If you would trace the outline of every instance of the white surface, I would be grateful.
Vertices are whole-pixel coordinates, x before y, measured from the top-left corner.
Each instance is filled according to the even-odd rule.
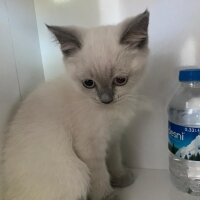
[[[0,42],[1,46],[0,51],[0,149],[1,149],[3,137],[4,130],[6,123],[10,117],[11,112],[13,111],[18,101],[20,100],[20,96],[23,96],[27,91],[32,89],[38,84],[44,80],[43,70],[39,46],[39,41],[37,32],[36,21],[34,10],[33,1],[19,0],[0,0]],[[1,180],[0,181],[0,197],[1,195]],[[2,171],[0,168],[0,173]],[[0,178],[1,179],[1,173]]]
[[[180,65],[196,65],[200,64],[200,29],[198,25],[200,17],[200,1],[194,0],[174,0],[173,2],[166,0],[87,0],[35,0],[36,15],[39,33],[41,51],[45,75],[46,79],[50,79],[58,75],[63,71],[62,58],[61,54],[59,50],[59,46],[52,42],[52,38],[43,23],[58,25],[70,25],[93,26],[116,23],[129,16],[133,16],[143,11],[147,8],[150,10],[150,19],[149,36],[151,52],[148,67],[148,73],[141,89],[141,93],[143,93],[148,101],[152,101],[152,109],[148,112],[142,112],[138,115],[136,120],[128,132],[126,139],[126,149],[125,153],[128,164],[137,168],[154,168],[163,169],[168,167],[167,150],[167,121],[166,106],[177,85],[177,72]]]
[[[18,100],[20,96],[17,77],[15,67],[14,65],[15,61],[13,56],[12,43],[9,24],[6,7],[5,1],[0,1],[0,25],[1,29],[0,34],[0,42],[3,48],[0,49],[0,62],[1,60],[0,69],[0,150],[2,147],[2,138],[3,140],[2,130],[6,121],[8,118],[8,114],[11,110],[12,105]],[[0,168],[0,200],[1,198],[1,170],[1,165]],[[0,160],[1,158],[1,153],[0,155]]]
[[[34,12],[34,6],[33,2],[28,4],[27,5],[26,0],[18,0],[12,1],[8,0],[0,1],[0,26],[1,24],[0,39],[1,46],[0,55],[0,62],[1,60],[0,69],[0,131],[2,131],[4,125],[7,120],[11,110],[15,104],[27,91],[33,88],[44,80],[43,69],[42,65],[36,24],[36,20]]]
[[[0,34],[0,42],[3,48],[0,49],[0,62],[1,60],[0,69],[0,129],[8,118],[8,114],[11,109],[12,105],[18,100],[20,96],[18,82],[15,65],[15,62],[13,48],[12,40],[7,12],[6,5],[5,1],[0,1],[0,25],[1,29]]]
[[[127,188],[121,190],[121,195],[122,199],[127,200],[199,200],[200,198],[200,197],[191,196],[191,195],[182,192],[176,189],[172,184],[170,180],[169,173],[167,170],[135,170],[136,179],[134,184],[130,186]]]
[[[34,10],[34,6],[33,2],[24,0],[17,0],[13,1],[9,0],[0,1],[0,26],[1,24],[0,39],[1,46],[0,55],[0,62],[1,60],[0,69],[0,131],[7,120],[9,114],[12,109],[14,104],[20,99],[20,95],[22,96],[29,90],[35,87],[44,80],[44,76],[40,52],[38,35],[37,31],[36,20]]]
[[[38,38],[38,33],[34,5],[34,0],[25,1],[27,0],[7,0],[7,5],[10,24],[11,31],[13,42],[13,46],[16,63],[16,67],[17,69],[20,87],[20,91],[23,95],[34,88],[40,83],[44,80],[44,76],[42,63],[39,43]]]

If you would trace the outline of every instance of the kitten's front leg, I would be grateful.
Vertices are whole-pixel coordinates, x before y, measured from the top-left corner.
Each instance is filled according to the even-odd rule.
[[[117,200],[119,199],[117,195],[113,189],[110,184],[110,176],[107,170],[105,159],[97,159],[93,160],[87,161],[87,165],[89,166],[91,173],[91,185],[90,189],[89,198],[92,200]]]
[[[102,142],[98,141],[100,142],[91,143],[86,147],[82,148],[78,153],[80,158],[85,162],[88,167],[90,171],[90,184],[89,199],[94,200],[117,200],[118,196],[117,195],[113,189],[110,184],[110,176],[107,169],[106,162],[106,145],[101,141]]]
[[[111,185],[114,187],[125,187],[130,185],[134,182],[134,178],[133,174],[131,170],[124,167],[122,163],[121,146],[121,136],[119,135],[114,137],[110,143],[107,156],[107,164],[109,172],[111,175]]]

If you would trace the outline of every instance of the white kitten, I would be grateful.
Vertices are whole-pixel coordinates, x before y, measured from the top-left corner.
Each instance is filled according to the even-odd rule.
[[[23,102],[10,127],[7,136],[4,152],[4,200],[76,200],[89,198],[93,200],[110,199],[117,199],[114,187],[122,187],[131,184],[133,180],[132,174],[122,167],[120,153],[120,134],[132,118],[136,104],[133,91],[142,75],[148,53],[147,43],[148,39],[148,30],[149,13],[146,11],[139,15],[115,26],[107,26],[88,29],[73,27],[65,27],[47,26],[60,44],[66,66],[66,74],[50,83],[46,83],[33,93]]]

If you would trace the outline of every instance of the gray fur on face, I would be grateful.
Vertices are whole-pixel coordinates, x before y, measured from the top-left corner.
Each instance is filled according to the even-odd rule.
[[[112,68],[106,68],[105,71],[105,73],[103,74],[97,72],[93,74],[93,76],[98,83],[97,82],[96,88],[96,92],[101,102],[105,104],[108,104],[112,102],[114,98],[114,88],[112,82],[113,74]]]
[[[148,34],[149,12],[145,10],[145,12],[133,18],[128,19],[121,23],[115,26],[104,26],[88,29],[78,28],[48,27],[55,35],[61,46],[61,49],[64,53],[64,60],[65,64],[71,66],[66,69],[68,69],[68,73],[77,84],[81,91],[87,94],[87,96],[91,98],[107,104],[112,102],[115,102],[122,97],[128,96],[137,83],[143,71],[148,53],[148,49],[147,45],[148,39]],[[126,85],[119,87],[113,85],[113,79],[117,76],[124,76],[128,77],[128,81]],[[82,82],[87,79],[91,79],[96,83],[96,87],[92,89],[83,89]],[[69,57],[69,54],[74,55]]]
[[[112,102],[114,97],[114,89],[115,88],[106,86],[105,88],[99,88],[95,89],[97,90],[97,93],[101,102],[105,104],[108,104]]]

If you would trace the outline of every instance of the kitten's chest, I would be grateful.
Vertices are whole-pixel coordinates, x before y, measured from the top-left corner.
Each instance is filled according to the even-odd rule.
[[[74,106],[68,107],[68,110],[64,119],[65,121],[66,130],[70,130],[69,131],[72,136],[72,138],[79,139],[84,137],[89,139],[90,140],[101,140],[102,138],[108,141],[113,134],[117,134],[123,132],[127,125],[128,125],[130,117],[125,113],[116,110],[98,109],[96,107],[90,108],[92,107],[88,104],[84,104],[86,105],[77,108]]]
[[[71,123],[69,124],[70,130],[71,133],[76,137],[87,137],[93,140],[99,140],[102,138],[109,140],[112,136],[113,134],[117,134],[123,132],[123,129],[127,126],[128,120],[123,118],[123,120],[121,117],[112,115],[107,115],[103,113],[97,112],[95,114],[94,110],[93,112],[81,113],[79,113],[79,116],[74,117],[76,118],[71,118]]]

